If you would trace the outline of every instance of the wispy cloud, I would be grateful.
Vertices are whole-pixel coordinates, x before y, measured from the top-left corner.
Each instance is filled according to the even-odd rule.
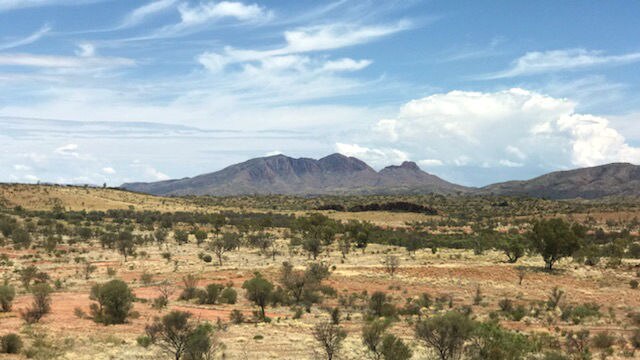
[[[46,24],[35,32],[23,38],[15,40],[5,43],[0,43],[0,50],[5,50],[14,48],[30,44],[35,42],[39,40],[44,36],[51,31],[51,27],[47,24]]]
[[[237,49],[230,47],[226,47],[223,53],[211,52],[205,52],[198,57],[199,62],[210,70],[219,71],[229,64],[256,61],[264,62],[274,58],[291,59],[284,57],[289,55],[338,49],[366,43],[410,28],[412,24],[408,21],[401,21],[395,24],[387,25],[361,26],[346,24],[330,24],[301,28],[284,32],[285,45],[269,50]],[[357,70],[367,66],[371,63],[366,60],[358,62],[351,59],[343,59],[339,62],[330,62],[325,65],[327,70]]]
[[[163,12],[172,8],[178,3],[178,0],[156,0],[135,9],[126,16],[118,28],[126,28],[135,26],[145,21],[149,18],[159,13]]]
[[[108,68],[134,66],[137,63],[132,59],[116,57],[76,56],[64,56],[42,55],[18,53],[19,54],[0,54],[0,66],[16,66],[42,68],[65,68],[69,69],[74,68],[83,69],[93,68],[97,69],[102,68]]]
[[[124,40],[135,41],[177,37],[187,35],[203,28],[210,24],[219,22],[226,19],[231,19],[245,23],[259,23],[268,21],[273,17],[273,13],[267,9],[256,4],[246,4],[241,2],[229,1],[224,1],[220,2],[202,2],[194,6],[190,5],[185,2],[180,3],[177,7],[180,17],[180,22],[170,25],[165,26],[149,34]]]
[[[514,61],[510,68],[499,72],[483,75],[478,79],[498,79],[533,75],[563,71],[578,70],[597,66],[618,65],[626,64],[640,61],[640,52],[631,53],[619,55],[606,55],[603,51],[598,51],[582,49],[566,49],[562,50],[558,50],[539,52],[540,51],[529,52]]]
[[[0,11],[6,11],[27,8],[39,7],[48,6],[67,6],[84,5],[92,3],[100,2],[106,0],[0,0]]]

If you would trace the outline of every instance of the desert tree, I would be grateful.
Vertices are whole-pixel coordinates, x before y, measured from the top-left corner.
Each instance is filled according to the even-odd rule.
[[[384,292],[380,291],[375,291],[371,296],[368,304],[370,312],[373,316],[380,317],[386,317],[395,315],[396,310],[393,304],[389,301],[390,299]]]
[[[176,360],[184,359],[195,360],[201,360],[212,359],[219,345],[213,335],[213,327],[207,323],[198,323],[191,320],[192,313],[180,311],[173,311],[160,318],[156,318],[153,323],[146,326],[145,331],[146,335],[150,341],[156,344]]]
[[[343,259],[346,259],[346,255],[348,255],[351,249],[352,244],[351,242],[351,238],[348,237],[343,235],[338,240],[338,246],[340,250]]]
[[[207,232],[201,229],[197,229],[193,231],[194,237],[195,237],[197,246],[199,246],[206,240],[208,236]]]
[[[329,321],[317,324],[313,329],[313,335],[316,341],[319,343],[320,347],[324,353],[327,360],[330,360],[334,359],[340,350],[343,342],[346,337],[346,333],[340,326],[336,325]]]
[[[362,341],[367,349],[372,360],[383,360],[382,347],[382,340],[389,325],[389,322],[386,320],[382,320],[378,319],[371,322],[365,325],[362,330]]]
[[[176,242],[180,245],[185,244],[188,242],[189,238],[189,233],[183,230],[179,229],[174,231],[174,238]]]
[[[162,228],[158,228],[153,233],[155,241],[160,244],[165,242],[168,235],[168,231],[166,229]]]
[[[222,266],[223,264],[223,257],[225,253],[231,251],[237,247],[240,240],[240,234],[233,232],[225,232],[221,237],[217,237],[210,242],[208,249],[214,253],[218,259],[219,265]]]
[[[33,299],[32,305],[21,313],[22,318],[29,324],[37,323],[42,317],[50,312],[51,308],[51,296],[52,288],[46,283],[37,283],[30,288]]]
[[[82,271],[84,275],[85,280],[89,280],[91,276],[91,274],[97,270],[97,266],[88,261],[83,261],[82,266]]]
[[[124,261],[127,261],[128,256],[132,255],[135,251],[135,244],[133,235],[131,231],[126,230],[118,233],[115,245],[118,252],[124,257]]]
[[[357,248],[361,249],[363,253],[364,253],[369,242],[371,234],[372,227],[369,223],[352,220],[345,225],[344,236],[348,237],[350,241],[354,243]]]
[[[319,263],[313,263],[307,266],[305,270],[294,269],[290,263],[284,262],[281,269],[280,282],[284,288],[288,298],[295,304],[304,304],[309,308],[314,303],[318,302],[322,299],[318,293],[322,290],[326,290],[322,285],[322,281],[329,277],[329,269],[325,264]]]
[[[400,259],[397,255],[387,254],[385,257],[385,270],[393,277],[395,274],[398,268],[400,263]]]
[[[525,335],[509,331],[501,328],[499,324],[494,322],[487,322],[476,326],[471,335],[470,343],[467,349],[467,357],[471,360],[517,360],[524,359],[533,352],[535,348]]]
[[[526,249],[525,239],[520,236],[508,235],[503,238],[498,247],[507,257],[507,261],[510,263],[516,263],[519,259],[525,255]]]
[[[121,324],[125,323],[133,304],[134,297],[126,283],[120,280],[115,279],[103,284],[97,284],[92,287],[90,294],[90,299],[98,302],[91,304],[91,311],[94,321],[107,325],[114,324]]]
[[[448,360],[459,359],[463,352],[465,343],[472,335],[475,325],[474,321],[461,313],[452,311],[445,314],[429,318],[418,322],[415,328],[415,335],[417,339],[423,342],[426,346],[435,350],[440,360]]]
[[[555,263],[560,259],[564,257],[570,256],[580,248],[579,238],[584,232],[581,226],[572,226],[567,222],[559,218],[535,221],[533,227],[528,235],[532,250],[540,254],[545,262],[547,270],[552,270]]]
[[[6,282],[2,285],[0,285],[0,312],[7,312],[11,311],[13,301],[15,297],[15,288]]]
[[[260,273],[256,272],[253,278],[244,282],[242,288],[246,290],[246,298],[260,308],[259,317],[260,320],[265,321],[267,320],[265,314],[265,308],[271,299],[274,286],[272,283],[262,277]]]

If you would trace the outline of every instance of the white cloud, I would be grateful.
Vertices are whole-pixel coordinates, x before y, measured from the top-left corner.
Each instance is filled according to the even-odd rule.
[[[43,68],[91,69],[110,68],[134,66],[136,61],[127,58],[111,57],[79,57],[61,56],[47,55],[25,54],[0,54],[0,66],[17,66]]]
[[[94,57],[95,55],[95,47],[94,45],[90,43],[85,42],[83,43],[78,44],[78,48],[76,51],[76,55],[82,57]]]
[[[364,147],[357,144],[337,143],[335,145],[336,151],[344,155],[355,157],[362,160],[375,167],[379,168],[391,164],[398,164],[408,160],[408,155],[404,152],[400,150],[391,148],[380,148],[382,149]]]
[[[322,70],[327,71],[355,71],[363,69],[369,66],[373,62],[370,60],[355,60],[348,58],[343,58],[341,59],[332,61],[328,61],[322,66]]]
[[[105,167],[101,169],[104,174],[111,175],[116,174],[116,170],[111,167]]]
[[[271,156],[279,155],[283,154],[283,152],[278,150],[273,150],[275,151],[271,151],[264,154],[264,156],[268,157]]]
[[[28,36],[24,38],[16,40],[6,43],[0,43],[0,50],[5,50],[22,46],[30,44],[35,42],[39,40],[52,30],[49,25],[44,25],[40,29]]]
[[[506,159],[501,159],[499,162],[500,165],[507,167],[520,167],[524,166],[524,164],[516,162]]]
[[[31,167],[26,165],[20,164],[16,164],[14,165],[13,166],[14,170],[19,171],[27,171],[31,170]]]
[[[425,167],[441,166],[445,164],[440,160],[438,159],[424,159],[418,161],[418,164]]]
[[[334,24],[308,27],[295,30],[287,31],[284,34],[287,45],[284,51],[291,52],[303,52],[327,50],[347,47],[368,42],[378,38],[386,36],[409,29],[412,24],[408,21],[401,21],[396,24],[390,25],[366,26],[359,26],[343,24]]]
[[[505,149],[505,150],[507,153],[512,155],[521,160],[526,158],[526,154],[525,154],[518,148],[514,146],[510,145],[508,145]]]
[[[582,49],[565,49],[561,50],[545,51],[541,52],[537,51],[527,53],[513,62],[512,66],[508,69],[497,73],[485,75],[479,78],[484,79],[497,79],[531,75],[561,71],[582,69],[597,66],[626,64],[640,61],[640,52],[631,53],[620,55],[605,55],[602,51],[598,51]]]
[[[134,26],[139,24],[143,22],[150,17],[156,14],[160,13],[169,9],[173,7],[178,3],[178,0],[156,0],[135,9],[124,18],[119,28],[125,28]]]
[[[170,179],[171,178],[167,175],[159,171],[154,168],[149,166],[145,168],[145,175],[155,181],[161,181]]]
[[[612,127],[605,117],[576,113],[576,104],[566,99],[552,97],[518,88],[508,90],[491,93],[456,91],[428,96],[405,104],[395,119],[380,120],[373,128],[369,140],[357,148],[351,148],[349,152],[366,154],[374,149],[385,148],[391,142],[409,157],[420,159],[437,159],[444,165],[456,167],[464,166],[495,167],[520,167],[552,169],[581,166],[592,166],[619,161],[640,163],[640,149],[629,144],[621,133]]]
[[[67,144],[62,146],[55,149],[54,152],[56,154],[65,156],[69,156],[78,158],[80,155],[78,151],[77,152],[78,148],[79,148],[77,144]]]
[[[204,67],[214,72],[222,70],[225,66],[235,63],[267,62],[271,59],[286,58],[291,55],[337,49],[361,44],[408,29],[411,26],[409,22],[403,21],[394,25],[362,26],[339,24],[331,24],[297,29],[284,32],[285,45],[271,50],[238,49],[231,47],[225,47],[223,52],[205,52],[196,58]],[[320,68],[325,71],[351,71],[360,70],[372,64],[372,60],[356,60],[348,58],[341,59],[324,62]]]
[[[98,2],[104,0],[0,0],[0,11],[16,10],[17,9],[37,7],[50,6],[68,6],[81,5]]]
[[[246,5],[240,2],[221,1],[223,2],[202,2],[195,6],[191,6],[186,3],[182,3],[178,8],[183,26],[192,26],[227,17],[234,18],[243,21],[267,17],[271,15],[257,4]]]

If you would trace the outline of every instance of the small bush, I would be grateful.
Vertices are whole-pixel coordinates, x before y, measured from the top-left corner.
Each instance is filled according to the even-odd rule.
[[[37,322],[46,314],[50,312],[51,295],[52,289],[48,284],[44,283],[37,283],[31,287],[31,291],[33,296],[33,301],[32,306],[25,311],[21,313],[22,317],[28,324],[32,324]]]
[[[21,339],[18,334],[11,333],[0,337],[0,353],[11,354],[18,354],[22,348],[23,344]]]
[[[634,279],[630,281],[629,284],[632,290],[633,289],[637,289],[639,285],[639,281]]]
[[[8,285],[0,285],[0,312],[7,312],[11,311],[13,301],[15,297],[15,290],[12,286]]]
[[[159,296],[159,297],[154,298],[152,304],[152,308],[157,309],[159,310],[164,308],[168,305],[168,301],[167,297],[163,296]]]
[[[605,332],[603,332],[595,335],[592,339],[592,343],[595,348],[603,350],[607,350],[613,346],[615,342],[615,338],[611,335]]]
[[[237,300],[237,292],[234,288],[230,287],[226,287],[222,292],[219,297],[219,302],[227,304],[235,304]]]
[[[635,348],[633,349],[640,349],[640,329],[636,329],[638,330],[635,330],[630,340],[631,345]]]
[[[126,283],[120,280],[112,280],[104,284],[97,284],[93,286],[91,290],[90,299],[98,302],[91,305],[91,311],[94,321],[107,325],[114,324],[121,324],[125,323],[131,309],[134,297]]]
[[[153,281],[153,276],[152,274],[145,271],[141,274],[140,278],[140,282],[141,281],[143,285],[147,286],[151,284]]]
[[[136,340],[138,344],[139,345],[143,347],[146,348],[152,344],[152,341],[150,337],[145,335],[142,335],[138,337],[137,338]]]
[[[244,322],[245,321],[244,316],[242,312],[236,309],[235,309],[230,312],[230,321],[235,324],[240,324]]]
[[[199,297],[199,303],[202,304],[214,304],[217,302],[220,295],[224,287],[222,285],[218,284],[210,284],[206,286],[203,297]]]

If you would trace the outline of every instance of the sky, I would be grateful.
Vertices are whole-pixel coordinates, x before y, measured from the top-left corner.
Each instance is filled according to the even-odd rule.
[[[125,182],[180,178],[211,172],[250,158],[282,153],[294,157],[319,158],[335,152],[359,158],[376,168],[413,160],[425,171],[462,185],[481,186],[500,181],[531,178],[547,172],[618,162],[640,163],[640,1],[491,1],[351,0],[325,1],[99,0],[0,0],[0,181],[119,185]]]

